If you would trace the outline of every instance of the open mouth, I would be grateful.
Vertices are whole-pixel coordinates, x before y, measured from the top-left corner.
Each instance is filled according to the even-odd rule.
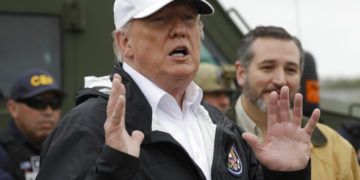
[[[185,47],[179,47],[175,49],[176,50],[171,51],[169,55],[175,57],[184,57],[188,55],[189,53],[188,49]]]

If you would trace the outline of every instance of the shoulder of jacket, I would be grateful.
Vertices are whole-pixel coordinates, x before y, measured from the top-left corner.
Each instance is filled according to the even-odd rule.
[[[57,126],[56,130],[58,130],[63,127],[68,128],[72,128],[72,129],[81,127],[90,129],[93,131],[103,132],[103,126],[105,122],[106,118],[107,99],[105,99],[101,97],[96,97],[98,98],[92,98],[88,99],[80,104],[76,106],[65,115],[62,118],[59,122],[58,126]],[[81,126],[73,126],[77,124]]]
[[[330,144],[332,144],[332,146],[341,146],[342,149],[352,149],[352,145],[346,140],[336,131],[330,127],[324,124],[318,123],[317,126],[321,131],[327,139]]]
[[[202,101],[201,104],[208,112],[210,117],[214,123],[218,124],[219,122],[223,121],[223,114],[216,108],[208,103],[204,101]]]
[[[238,135],[239,136],[241,136],[242,133],[245,132],[241,127],[237,125],[235,121],[231,119],[225,114],[219,111],[218,109],[211,105],[205,102],[202,102],[202,104],[206,109],[209,113],[210,117],[215,124],[220,127],[222,131],[230,133],[234,133]]]
[[[0,144],[2,144],[2,145],[12,142],[17,141],[19,140],[15,138],[9,131],[9,129],[2,129],[0,132]]]
[[[317,125],[319,124],[318,122],[312,134],[311,139],[311,143],[316,147],[322,147],[326,145],[327,143],[327,138],[324,134],[318,127]],[[309,120],[309,118],[305,116],[303,116],[301,124],[302,127],[304,127]]]

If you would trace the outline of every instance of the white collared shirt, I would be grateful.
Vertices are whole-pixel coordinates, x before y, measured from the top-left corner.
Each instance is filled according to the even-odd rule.
[[[174,97],[169,94],[125,63],[123,63],[123,68],[134,80],[147,99],[152,109],[152,131],[160,131],[168,133],[177,141],[179,142],[189,155],[200,168],[208,180],[211,180],[211,171],[213,156],[215,136],[216,126],[212,121],[206,109],[200,104],[202,97],[202,90],[193,82],[188,86],[185,92],[185,96],[183,102],[183,108],[181,109]]]

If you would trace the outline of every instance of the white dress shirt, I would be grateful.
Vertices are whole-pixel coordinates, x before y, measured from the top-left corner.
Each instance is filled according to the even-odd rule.
[[[154,83],[125,63],[123,63],[123,68],[134,80],[148,101],[152,109],[152,131],[160,131],[168,133],[177,141],[179,142],[189,155],[200,168],[208,180],[211,180],[211,171],[213,156],[215,136],[216,126],[211,120],[207,110],[200,104],[203,94],[202,90],[193,82],[187,87],[181,110],[175,98],[156,85]]]

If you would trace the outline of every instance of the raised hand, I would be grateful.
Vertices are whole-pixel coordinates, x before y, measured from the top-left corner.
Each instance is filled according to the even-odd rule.
[[[113,148],[136,157],[139,157],[141,143],[145,135],[140,131],[136,131],[138,130],[133,131],[131,137],[127,132],[125,128],[125,106],[126,108],[125,88],[121,81],[121,77],[117,74],[115,74],[113,79],[112,86],[112,90],[111,90],[107,107],[107,117],[106,121],[104,125],[105,135],[105,144]]]
[[[271,92],[267,112],[267,135],[262,145],[256,136],[250,133],[245,133],[241,136],[247,141],[254,151],[259,161],[270,169],[281,171],[293,171],[303,169],[306,167],[310,157],[310,146],[312,133],[320,116],[320,110],[316,108],[313,112],[310,119],[304,128],[301,128],[302,113],[302,94],[297,93],[294,98],[294,106],[292,112],[290,108],[289,91],[287,86],[281,87],[280,96],[275,92]]]

